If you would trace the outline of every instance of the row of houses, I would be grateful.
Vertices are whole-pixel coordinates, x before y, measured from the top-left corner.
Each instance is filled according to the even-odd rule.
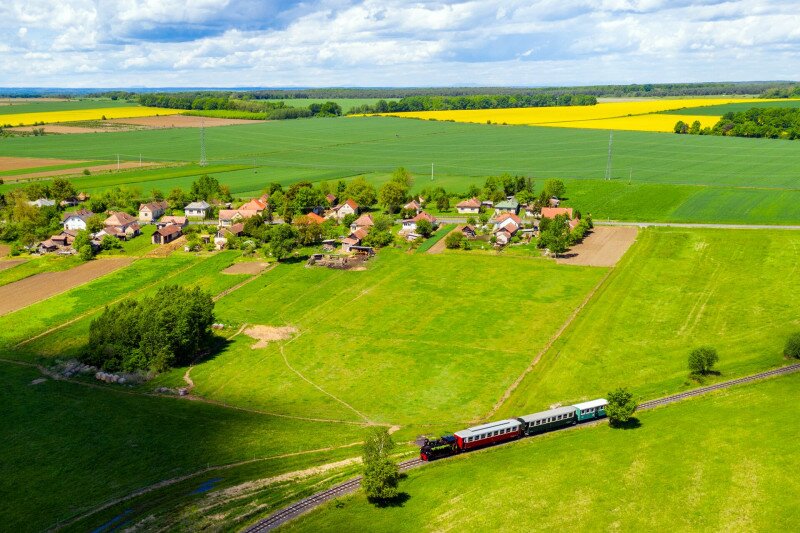
[[[505,213],[512,213],[519,216],[521,210],[525,210],[529,214],[533,214],[533,205],[521,205],[513,196],[495,204],[493,201],[482,201],[474,197],[458,203],[456,207],[458,214],[476,215],[480,213],[481,208],[493,210],[496,216]],[[560,200],[554,197],[549,200],[549,208],[558,208],[560,204]]]

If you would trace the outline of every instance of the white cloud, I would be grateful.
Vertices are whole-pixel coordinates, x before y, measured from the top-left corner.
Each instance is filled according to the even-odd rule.
[[[498,0],[449,2],[386,0],[316,0],[282,8],[279,0],[102,0],[7,0],[0,4],[0,30],[20,39],[0,46],[0,63],[17,77],[2,77],[4,85],[101,86],[149,85],[228,86],[512,84],[517,85],[771,79],[800,79],[800,15],[793,1],[741,0],[720,1],[636,0]],[[267,14],[262,21],[241,18],[250,11]]]

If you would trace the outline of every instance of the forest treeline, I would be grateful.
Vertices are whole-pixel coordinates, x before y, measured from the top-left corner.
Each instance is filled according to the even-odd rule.
[[[373,105],[367,104],[350,109],[350,114],[376,113],[416,111],[456,110],[507,108],[516,108],[562,106],[575,106],[594,105],[598,102],[595,96],[576,94],[550,95],[546,94],[521,94],[517,95],[495,94],[486,94],[470,96],[416,96],[406,97],[399,100],[380,100]]]
[[[726,113],[713,127],[702,128],[698,120],[691,124],[681,121],[677,122],[674,129],[675,133],[683,134],[711,135],[762,138],[785,139],[795,140],[800,138],[800,108],[752,108],[746,111]]]

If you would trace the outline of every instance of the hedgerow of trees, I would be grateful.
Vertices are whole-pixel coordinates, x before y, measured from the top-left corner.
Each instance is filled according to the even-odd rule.
[[[83,361],[109,371],[163,371],[171,367],[189,364],[208,348],[212,336],[210,328],[214,320],[214,304],[211,295],[197,288],[188,289],[176,285],[161,288],[153,295],[140,300],[128,299],[105,309],[101,316],[91,322],[89,333],[89,340],[82,356]]]
[[[444,110],[461,110],[507,108],[520,108],[562,106],[577,106],[596,105],[597,97],[583,94],[541,94],[530,93],[526,94],[489,94],[466,96],[410,96],[397,100],[380,100],[373,105],[367,104],[350,109],[349,114]]]
[[[694,121],[691,125],[680,120],[675,125],[674,132],[680,134],[710,135],[761,138],[784,139],[795,140],[800,138],[800,108],[752,108],[746,111],[726,113],[713,127],[702,128],[699,121]]]

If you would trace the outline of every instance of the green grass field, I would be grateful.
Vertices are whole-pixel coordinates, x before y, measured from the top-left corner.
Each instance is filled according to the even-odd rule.
[[[548,260],[467,255],[406,254],[396,250],[386,250],[370,262],[366,271],[340,271],[283,264],[247,286],[247,290],[234,292],[216,303],[218,320],[235,328],[241,323],[297,327],[300,333],[290,340],[272,343],[265,349],[251,350],[254,340],[241,335],[224,352],[192,369],[197,394],[227,403],[291,414],[361,421],[361,414],[374,421],[394,424],[463,422],[485,413],[604,274],[606,269],[559,266]],[[378,386],[382,394],[370,394]]]
[[[136,106],[137,104],[128,102],[124,100],[98,99],[83,99],[64,101],[51,101],[47,100],[35,101],[27,101],[16,102],[12,99],[3,99],[3,102],[10,101],[13,105],[0,105],[0,123],[3,122],[2,115],[8,115],[12,114],[77,110],[113,107],[125,107]]]
[[[29,383],[42,375],[35,369],[0,362],[0,399],[4,407],[3,423],[0,427],[0,488],[5,496],[0,503],[4,529],[16,531],[40,531],[111,500],[153,483],[200,470],[207,466],[343,445],[359,441],[364,433],[359,426],[313,422],[272,417],[195,402],[128,394],[119,388],[91,388],[71,383],[49,380],[36,386]],[[291,466],[302,469],[321,459],[310,455],[298,458]],[[277,468],[268,462],[258,475],[268,475]]]
[[[800,278],[794,275],[800,258],[800,234],[792,232],[656,229],[641,230],[637,241],[601,290],[549,351],[500,412],[505,415],[533,412],[556,402],[568,403],[596,397],[618,386],[627,386],[640,398],[653,398],[696,386],[688,377],[687,356],[694,347],[710,344],[719,350],[721,380],[752,373],[783,364],[782,349],[787,336],[800,328],[800,321],[794,311],[800,292]]]
[[[506,172],[545,177],[602,179],[606,168],[609,134],[605,131],[447,123],[384,117],[290,120],[221,128],[209,128],[206,132],[207,155],[211,163],[238,164],[280,168],[299,168],[356,172],[390,172],[402,164],[417,173],[420,182],[430,176],[430,165],[434,163],[435,175],[446,177],[484,176]],[[789,188],[800,188],[800,180],[793,169],[800,156],[800,143],[759,139],[667,135],[643,132],[614,132],[612,174],[615,179],[627,180],[631,171],[636,182],[676,184]],[[0,143],[0,155],[115,160],[118,153],[127,160],[137,161],[140,153],[147,160],[192,162],[199,158],[198,132],[190,128],[110,133],[98,136],[89,144],[79,136],[71,135],[3,139]]]
[[[584,202],[580,210],[617,219],[760,223],[800,223],[797,197],[800,179],[794,169],[800,160],[800,143],[762,139],[667,135],[643,132],[614,132],[611,181],[605,181],[609,134],[603,131],[462,124],[379,117],[352,118],[295,120],[207,129],[206,136],[210,166],[134,171],[76,178],[79,188],[95,192],[119,183],[148,192],[154,187],[166,191],[174,187],[186,188],[203,172],[214,175],[236,195],[256,195],[271,181],[287,184],[300,180],[324,181],[363,175],[380,185],[397,166],[406,166],[416,174],[416,190],[432,184],[463,193],[471,183],[482,184],[486,176],[507,172],[534,176],[540,188],[546,178],[559,177],[569,181],[569,195]],[[107,133],[89,143],[75,135],[2,139],[0,155],[73,158],[87,160],[115,160],[118,153],[125,160],[138,161],[140,153],[146,161],[189,163],[199,160],[198,132],[188,129]],[[22,184],[0,185],[1,192]],[[431,162],[434,166],[434,181],[430,180]]]
[[[400,505],[378,508],[367,503],[362,494],[341,499],[286,525],[280,531],[554,531],[788,531],[796,529],[800,506],[793,445],[800,428],[797,417],[787,416],[787,399],[796,397],[800,375],[794,374],[639,414],[641,427],[630,430],[613,430],[606,424],[553,434],[443,461],[410,472],[400,486],[408,499]]]

